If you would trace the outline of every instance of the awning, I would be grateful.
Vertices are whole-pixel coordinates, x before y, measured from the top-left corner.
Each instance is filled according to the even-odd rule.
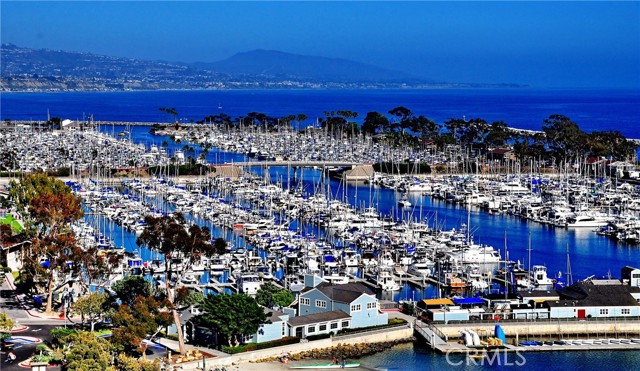
[[[485,304],[485,301],[479,298],[454,298],[453,301],[456,305],[468,305]]]
[[[450,299],[444,298],[440,298],[442,299],[427,299],[423,300],[423,303],[428,306],[435,305],[452,305],[454,304]]]

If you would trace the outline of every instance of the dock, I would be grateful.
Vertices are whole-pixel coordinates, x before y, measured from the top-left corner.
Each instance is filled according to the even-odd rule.
[[[482,338],[492,336],[495,323],[434,324],[416,320],[414,326],[415,334],[424,340],[434,351],[445,354],[453,353],[472,354],[494,352],[584,351],[597,350],[640,350],[640,321],[553,321],[531,322],[499,322],[507,337],[508,343],[501,346],[467,346],[457,341],[462,330],[473,330]],[[518,345],[523,341],[539,342],[539,345]],[[555,339],[563,343],[548,344]]]

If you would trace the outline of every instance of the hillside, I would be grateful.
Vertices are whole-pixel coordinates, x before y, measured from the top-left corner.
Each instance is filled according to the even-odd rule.
[[[2,44],[0,52],[0,91],[105,91],[173,89],[233,89],[342,88],[392,88],[473,87],[508,87],[517,85],[501,85],[446,83],[422,79],[403,72],[386,69],[370,64],[341,59],[291,54],[277,51],[257,50],[240,53],[218,62],[189,64],[178,62],[152,61],[101,55],[89,53],[25,48],[10,44]]]
[[[424,80],[400,71],[391,70],[368,64],[342,59],[300,55],[270,50],[256,50],[247,52],[238,53],[227,59],[212,63],[203,63],[193,64],[193,66],[218,72],[239,76],[255,76],[297,79],[308,81],[329,82],[352,82],[385,83],[391,82],[398,83],[406,83],[427,82]]]

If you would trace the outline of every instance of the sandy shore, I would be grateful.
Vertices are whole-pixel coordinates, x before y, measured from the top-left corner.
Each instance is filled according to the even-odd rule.
[[[331,362],[331,360],[320,360],[308,359],[310,360],[295,361],[291,361],[287,364],[283,364],[278,362],[245,363],[238,365],[225,367],[229,371],[258,371],[281,370],[289,370],[293,366],[298,366],[308,364],[313,364],[320,363]],[[356,368],[350,368],[347,370],[362,371],[368,371],[372,369],[360,367]],[[358,362],[357,360],[353,360],[350,362]]]

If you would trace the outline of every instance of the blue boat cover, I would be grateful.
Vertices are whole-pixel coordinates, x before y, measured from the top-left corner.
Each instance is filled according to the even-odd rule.
[[[462,305],[485,304],[484,300],[483,300],[479,298],[475,297],[473,298],[453,298],[453,302],[457,305]]]
[[[495,334],[494,332],[495,337],[501,340],[503,344],[506,344],[506,338],[505,334],[503,330],[499,324],[496,324],[494,330]]]

